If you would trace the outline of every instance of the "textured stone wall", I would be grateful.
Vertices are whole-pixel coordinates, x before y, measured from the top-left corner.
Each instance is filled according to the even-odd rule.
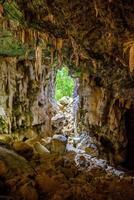
[[[77,119],[79,123],[79,127],[78,128],[80,133],[88,132],[90,136],[94,138],[95,143],[98,148],[99,156],[108,160],[112,163],[120,164],[124,162],[126,158],[127,144],[127,139],[125,121],[125,112],[133,106],[133,102],[134,90],[132,84],[130,89],[130,84],[127,79],[124,86],[119,83],[115,85],[113,84],[109,87],[102,83],[105,79],[96,76],[92,76],[86,71],[82,73],[80,80],[79,97],[80,95],[80,105],[78,114]],[[109,76],[109,81],[113,77],[111,73],[111,78]]]
[[[34,128],[41,133],[48,134],[46,135],[51,135],[51,114],[52,108],[51,101],[53,89],[53,83],[54,73],[50,67],[42,64],[41,67],[40,80],[36,80],[35,65],[35,61],[25,60],[18,60],[15,58],[9,57],[4,58],[0,58],[0,108],[1,112],[0,114],[5,121],[7,125],[7,129],[1,131],[7,132],[23,130],[30,128]]]

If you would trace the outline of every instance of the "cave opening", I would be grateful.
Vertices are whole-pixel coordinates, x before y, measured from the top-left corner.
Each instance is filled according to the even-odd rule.
[[[79,78],[75,76],[72,73],[69,68],[64,65],[62,67],[56,71],[54,89],[55,90],[54,93],[55,93],[54,98],[54,102],[55,102],[53,106],[55,111],[51,121],[52,123],[52,132],[58,135],[63,135],[68,137],[68,141],[72,141],[75,137],[76,141],[78,136],[77,131],[77,114],[79,107],[79,96],[78,92],[79,86]]]
[[[127,145],[126,158],[125,162],[125,166],[127,169],[134,170],[134,108],[132,105],[131,108],[126,111],[125,116],[125,120],[126,134],[128,142]]]

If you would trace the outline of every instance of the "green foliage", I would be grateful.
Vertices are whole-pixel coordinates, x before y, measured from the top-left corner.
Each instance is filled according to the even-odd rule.
[[[56,100],[60,100],[62,97],[67,96],[71,97],[73,92],[74,86],[74,81],[68,74],[68,69],[65,67],[64,67],[60,70],[58,70],[56,78],[56,85],[55,98]]]

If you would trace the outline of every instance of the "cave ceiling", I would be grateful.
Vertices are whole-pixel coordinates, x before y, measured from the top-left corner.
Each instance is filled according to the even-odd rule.
[[[31,28],[40,32],[48,34],[52,39],[56,40],[57,44],[55,46],[60,49],[64,46],[69,48],[70,46],[73,50],[72,57],[75,61],[75,64],[78,65],[80,61],[87,63],[94,66],[94,68],[98,68],[98,63],[103,61],[103,67],[107,68],[110,62],[112,66],[116,65],[117,68],[127,68],[129,64],[129,52],[130,48],[134,45],[134,12],[133,14],[134,6],[134,0],[128,0],[86,0],[83,1],[79,0],[34,0],[16,0],[12,1],[10,0],[4,1],[1,0],[1,13],[3,12],[6,17],[11,17],[19,22],[22,26],[26,27]]]

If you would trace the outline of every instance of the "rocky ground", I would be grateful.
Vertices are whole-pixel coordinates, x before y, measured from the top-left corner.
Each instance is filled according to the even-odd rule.
[[[74,121],[73,106],[74,102],[73,104],[73,99],[70,97],[63,97],[63,98],[59,100],[61,101],[56,102],[54,106],[53,105],[54,110],[53,117],[51,121],[52,121],[52,125],[53,131],[55,134],[65,134],[69,136],[74,134],[74,130],[75,126]]]
[[[39,199],[54,200],[68,200],[72,199],[77,200],[105,200],[103,199],[112,200],[134,200],[133,190],[134,192],[134,178],[131,174],[131,176],[122,170],[118,170],[111,166],[104,160],[96,158],[84,153],[77,153],[73,151],[68,151],[63,153],[63,146],[57,145],[58,139],[53,139],[53,143],[51,143],[51,151],[47,150],[45,146],[41,143],[43,139],[31,143],[31,145],[26,142],[19,141],[14,143],[11,150],[4,147],[0,147],[0,199],[18,199],[35,200]],[[65,140],[61,142],[65,144]]]
[[[68,99],[65,105],[65,99],[59,103],[58,110],[60,106],[60,112],[55,114],[52,120],[53,126],[55,123],[55,134],[51,137],[43,138],[30,130],[22,134],[15,133],[11,135],[5,134],[0,136],[0,199],[20,200],[24,199],[25,200],[77,200],[134,200],[134,174],[123,169],[116,169],[106,161],[98,158],[99,152],[97,148],[94,144],[93,138],[88,135],[83,133],[80,137],[74,135],[74,127],[73,116],[71,110],[72,100]]]

